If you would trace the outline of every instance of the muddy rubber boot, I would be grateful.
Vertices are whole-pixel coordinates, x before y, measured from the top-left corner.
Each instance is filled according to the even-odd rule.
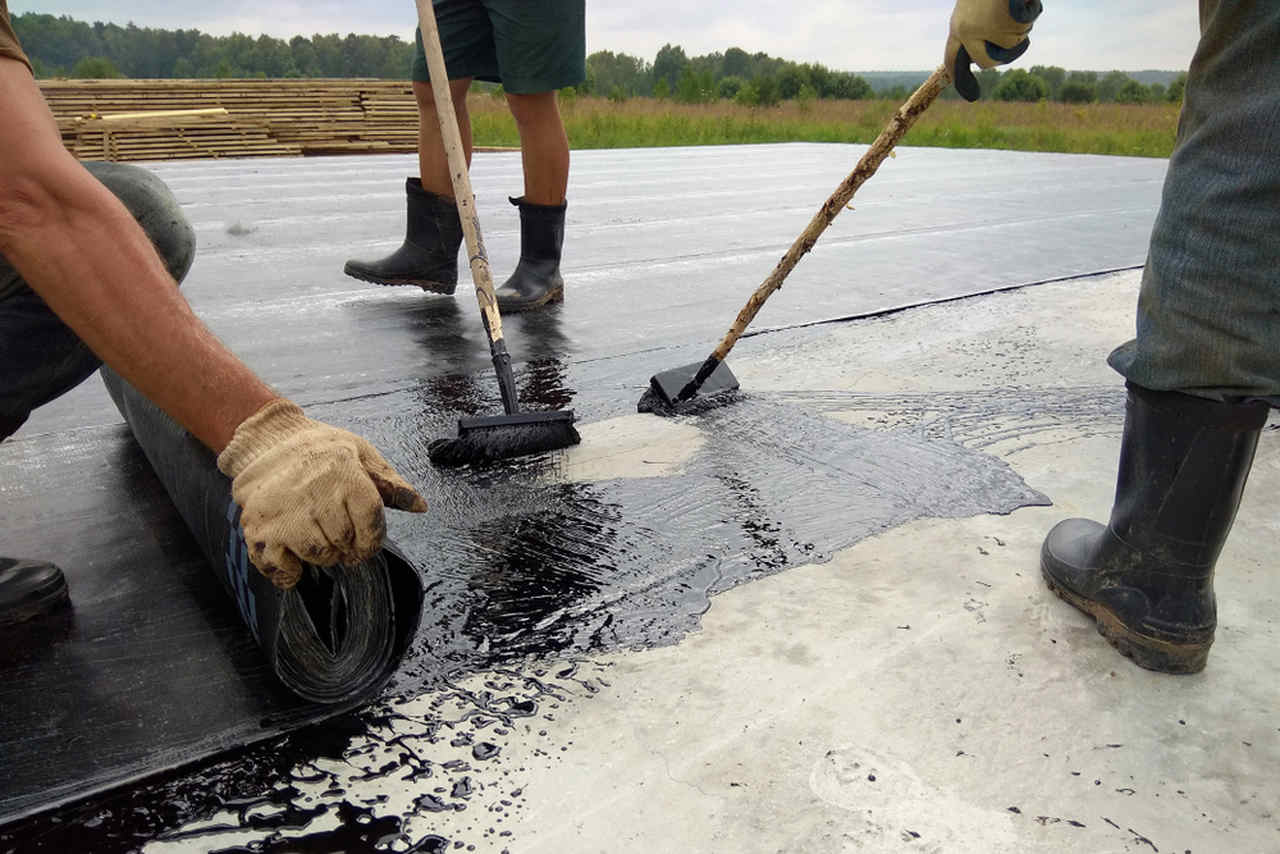
[[[352,277],[377,284],[417,286],[431,292],[449,295],[455,292],[458,276],[457,256],[463,237],[459,215],[454,201],[423,189],[418,178],[408,178],[406,182],[407,210],[406,236],[403,245],[389,256],[375,261],[347,260],[343,272]]]
[[[23,622],[50,613],[68,602],[68,590],[65,578],[59,568],[49,562],[6,558],[0,557],[0,628]]]
[[[1216,626],[1216,606],[1212,584],[1215,563],[1232,525],[1268,409],[1264,404],[1223,404],[1178,393],[1152,391],[1130,384],[1115,499],[1108,526],[1084,519],[1068,519],[1057,524],[1043,541],[1041,571],[1051,590],[1074,607],[1094,617],[1099,631],[1116,649],[1146,669],[1170,673],[1194,673],[1204,669]]]
[[[547,206],[527,203],[523,199],[511,198],[511,203],[519,208],[521,224],[521,256],[515,271],[496,292],[499,308],[502,313],[527,311],[564,300],[564,285],[559,269],[560,265],[567,205]]]

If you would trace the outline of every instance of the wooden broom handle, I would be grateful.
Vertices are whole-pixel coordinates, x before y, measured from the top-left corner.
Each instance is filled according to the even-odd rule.
[[[436,20],[431,0],[415,0],[434,101],[450,173],[450,177],[467,247],[480,310],[491,345],[503,339],[502,321],[498,307],[490,267],[481,232],[466,160],[448,78]]]
[[[714,352],[712,357],[723,361],[772,293],[777,290],[802,257],[812,249],[819,237],[848,203],[857,191],[875,172],[894,147],[951,81],[950,73],[943,67],[939,67],[898,110],[852,171],[823,205],[769,275],[751,296]]]

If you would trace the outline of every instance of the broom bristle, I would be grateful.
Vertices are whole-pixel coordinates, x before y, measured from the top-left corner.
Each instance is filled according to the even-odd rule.
[[[559,420],[519,424],[498,424],[467,428],[460,426],[460,435],[455,439],[442,439],[432,442],[428,447],[428,457],[434,465],[448,467],[491,462],[561,449],[581,443],[580,436],[570,420]]]
[[[670,403],[660,394],[649,388],[642,396],[637,405],[637,412],[644,414],[652,414],[664,417],[687,416],[700,415],[737,401],[743,396],[737,389],[720,389],[709,395],[699,394],[687,400]]]

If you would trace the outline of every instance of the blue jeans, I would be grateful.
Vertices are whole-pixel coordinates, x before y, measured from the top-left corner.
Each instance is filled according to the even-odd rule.
[[[0,256],[0,441],[12,434],[25,422],[31,411],[77,386],[95,372],[102,363],[25,282],[7,260]],[[155,174],[134,165],[111,163],[85,163],[86,168],[123,202],[150,238],[174,279],[179,282],[191,266],[195,250],[195,234],[171,192]]]
[[[1136,338],[1113,351],[1108,362],[1130,381],[1148,389],[1174,391],[1226,402],[1259,397],[1280,406],[1280,4],[1272,0],[1201,0],[1201,39],[1191,65],[1175,150],[1170,162],[1139,297]]]

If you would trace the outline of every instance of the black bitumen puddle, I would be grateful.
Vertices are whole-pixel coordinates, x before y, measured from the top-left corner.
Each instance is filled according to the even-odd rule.
[[[498,411],[490,375],[439,375],[388,393],[308,407],[311,413],[366,434],[411,481],[422,485],[432,511],[421,518],[392,514],[391,537],[425,569],[428,603],[413,651],[383,699],[360,713],[11,826],[0,834],[0,851],[131,850],[150,840],[184,840],[204,850],[328,852],[360,850],[441,851],[505,845],[504,819],[521,808],[521,760],[504,749],[515,737],[538,746],[525,754],[550,763],[572,743],[555,729],[556,708],[586,699],[607,685],[607,668],[583,660],[587,654],[676,643],[697,627],[714,594],[791,567],[821,561],[867,537],[915,519],[966,517],[1049,503],[1003,462],[981,450],[999,440],[1035,444],[1037,433],[1070,425],[1073,430],[1114,429],[1124,401],[1116,390],[1003,391],[910,396],[845,393],[741,394],[730,404],[685,420],[701,429],[707,441],[676,477],[577,483],[557,482],[557,455],[484,468],[436,471],[426,461],[430,440],[450,433],[456,415]],[[631,413],[656,360],[651,355],[567,366],[553,357],[536,359],[519,370],[522,400],[534,408],[576,407],[584,423]],[[392,804],[378,782],[415,793],[404,804]],[[468,811],[465,823],[451,818],[447,837],[431,817]],[[862,427],[829,417],[829,412],[863,412]],[[459,683],[482,672],[490,674],[480,690]],[[338,828],[307,832],[311,821],[327,828],[336,816]],[[428,709],[412,698],[431,696]]]

